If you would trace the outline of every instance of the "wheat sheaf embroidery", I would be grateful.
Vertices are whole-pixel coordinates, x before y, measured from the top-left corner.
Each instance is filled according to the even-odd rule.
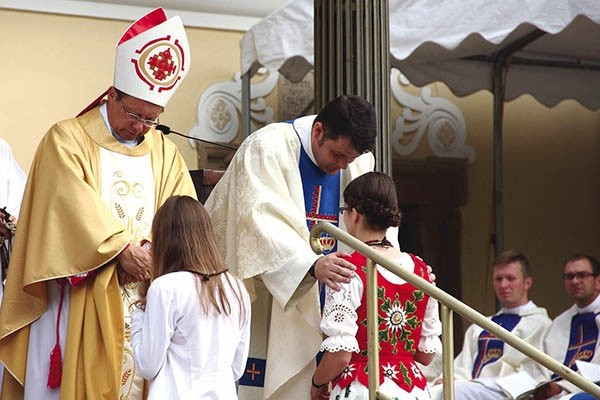
[[[130,368],[123,373],[121,381],[121,385],[127,384],[126,383],[132,373],[132,371]]]
[[[135,220],[139,221],[141,220],[144,213],[145,209],[142,205],[138,210],[136,214]]]
[[[125,218],[125,213],[122,206],[118,203],[116,203],[114,204],[118,217],[122,219]]]

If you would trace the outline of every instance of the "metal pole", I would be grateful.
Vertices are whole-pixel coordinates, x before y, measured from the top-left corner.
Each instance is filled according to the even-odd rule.
[[[248,137],[251,132],[250,108],[251,88],[251,83],[250,70],[249,70],[241,76],[241,109],[242,107],[241,115],[242,133],[244,138]]]
[[[380,116],[379,120],[381,124],[379,134],[381,138],[382,154],[382,172],[391,175],[393,171],[392,162],[392,151],[390,131],[391,121],[390,88],[391,64],[389,52],[390,47],[389,30],[389,0],[382,1],[381,10],[382,8],[381,21],[382,31],[380,48],[382,60],[381,71],[381,97],[382,103],[379,112]]]
[[[368,259],[367,264],[367,317],[368,339],[368,366],[369,396],[369,400],[377,400],[377,392],[379,385],[379,345],[378,334],[379,324],[377,298],[377,283],[376,266],[372,260]]]
[[[453,332],[453,311],[444,304],[441,304],[441,310],[440,317],[442,325],[442,353],[443,375],[443,387],[444,399],[449,400],[454,400],[454,372],[453,363],[454,359]]]
[[[504,246],[503,237],[504,233],[503,218],[503,163],[502,159],[503,149],[503,119],[505,92],[505,73],[504,58],[500,58],[494,63],[493,70],[493,76],[494,114],[493,125],[494,129],[493,136],[493,157],[494,211],[494,242],[495,256],[498,256],[503,250]]]
[[[504,248],[503,193],[503,163],[502,159],[503,149],[503,121],[505,94],[508,66],[508,62],[514,54],[529,44],[535,41],[547,33],[539,29],[535,29],[522,37],[509,44],[495,54],[492,58],[493,64],[492,73],[492,77],[494,101],[494,137],[493,141],[494,145],[494,198],[495,216],[494,239],[495,256],[501,253]]]

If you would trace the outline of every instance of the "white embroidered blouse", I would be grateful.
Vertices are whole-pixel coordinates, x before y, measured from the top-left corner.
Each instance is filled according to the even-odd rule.
[[[326,336],[321,346],[321,351],[335,352],[339,351],[358,352],[359,346],[355,335],[358,329],[356,311],[360,304],[364,288],[361,280],[356,274],[349,284],[342,284],[342,289],[337,292],[327,288],[321,324],[321,330]],[[441,343],[439,336],[442,332],[437,300],[430,297],[427,304],[422,327],[421,336],[418,346],[419,351],[427,353],[441,352]],[[380,266],[377,266],[379,272],[390,282],[396,284],[402,284],[407,281]],[[408,253],[403,253],[400,257],[394,260],[399,263],[402,268],[412,272],[414,268],[414,263]]]

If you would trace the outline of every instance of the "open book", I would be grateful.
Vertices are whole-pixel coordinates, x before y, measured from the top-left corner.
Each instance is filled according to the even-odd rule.
[[[579,392],[578,388],[569,382],[560,377],[539,383],[534,380],[528,373],[523,371],[518,373],[513,374],[497,379],[497,383],[507,395],[510,399],[519,400],[526,400],[532,398],[537,391],[541,390],[552,382],[556,382],[561,388],[569,392]],[[576,361],[578,372],[585,378],[597,383],[600,382],[600,365],[590,363],[583,361]]]

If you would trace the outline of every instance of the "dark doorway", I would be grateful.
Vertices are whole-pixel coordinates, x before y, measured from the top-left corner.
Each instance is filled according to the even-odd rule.
[[[397,185],[399,203],[404,215],[400,226],[399,239],[402,250],[419,255],[432,267],[436,276],[436,285],[458,299],[462,298],[461,271],[461,245],[462,227],[460,207],[467,203],[468,193],[467,164],[466,160],[449,158],[433,158],[425,160],[393,160],[393,177]],[[454,314],[454,344],[456,354],[461,350],[463,337],[462,317]]]

